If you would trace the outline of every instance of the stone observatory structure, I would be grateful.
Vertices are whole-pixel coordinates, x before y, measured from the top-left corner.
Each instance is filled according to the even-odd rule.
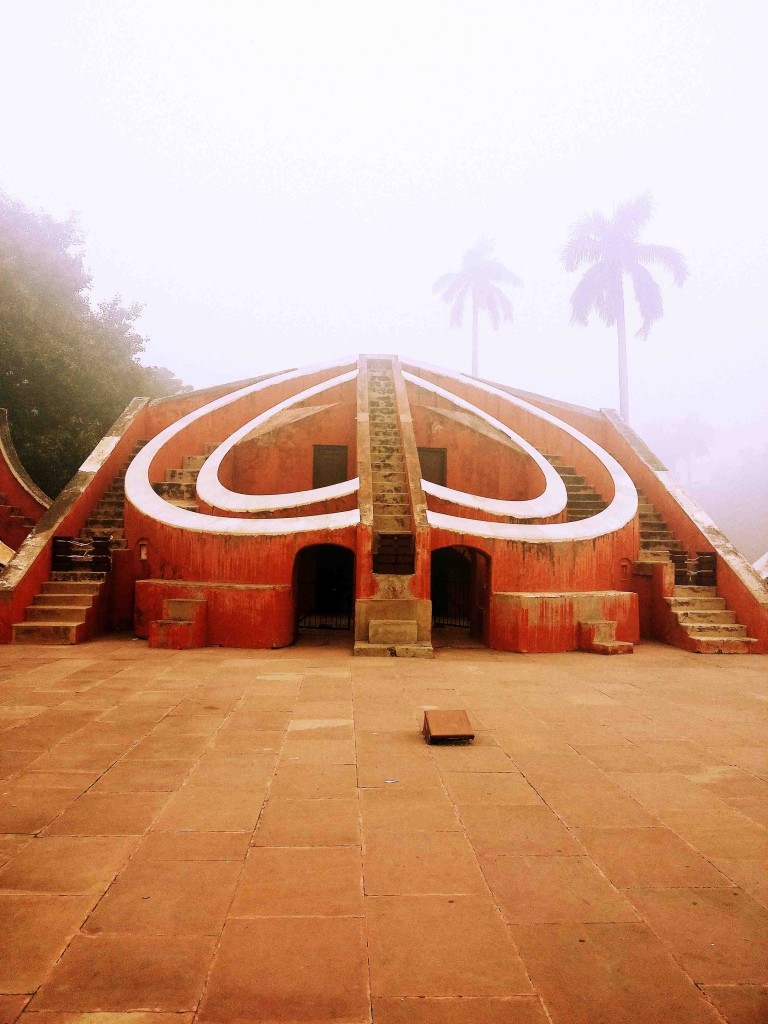
[[[135,399],[9,560],[0,580],[0,634],[6,643],[77,643],[109,630],[131,628],[153,646],[179,648],[210,645],[263,648],[290,645],[302,629],[350,629],[357,655],[430,656],[438,629],[462,630],[493,649],[522,652],[590,651],[627,654],[641,638],[654,638],[698,653],[768,653],[768,592],[759,577],[617,414],[570,405],[394,355],[362,355],[161,400]]]

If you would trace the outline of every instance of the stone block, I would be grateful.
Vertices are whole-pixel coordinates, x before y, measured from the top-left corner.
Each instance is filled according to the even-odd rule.
[[[415,644],[417,640],[418,628],[416,621],[397,621],[373,619],[369,621],[369,642],[375,644],[395,645],[400,644]]]
[[[465,710],[440,710],[436,709],[425,711],[422,731],[427,742],[467,742],[474,739],[474,730]]]

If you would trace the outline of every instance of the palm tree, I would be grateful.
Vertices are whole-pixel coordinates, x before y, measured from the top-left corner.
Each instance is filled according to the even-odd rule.
[[[433,292],[441,294],[442,299],[451,305],[450,327],[461,327],[467,297],[471,295],[472,313],[472,376],[478,376],[478,324],[480,312],[486,312],[494,329],[498,329],[502,322],[513,320],[513,304],[499,285],[520,286],[523,282],[492,255],[496,244],[487,239],[481,239],[464,254],[461,271],[443,275],[433,286]]]
[[[679,250],[664,246],[639,242],[638,235],[652,217],[653,206],[650,192],[645,192],[635,199],[619,204],[610,220],[597,211],[585,217],[572,228],[569,239],[561,254],[566,270],[573,271],[586,264],[592,264],[582,277],[571,296],[571,324],[586,325],[593,309],[607,326],[617,325],[618,343],[620,414],[626,422],[629,418],[625,312],[623,279],[625,275],[630,277],[642,320],[637,336],[646,339],[652,326],[664,314],[660,288],[644,264],[660,266],[669,271],[676,285],[681,286],[689,275],[685,261]]]

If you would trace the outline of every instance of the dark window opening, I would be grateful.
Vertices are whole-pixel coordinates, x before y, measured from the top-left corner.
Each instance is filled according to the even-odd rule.
[[[418,452],[421,468],[421,473],[424,480],[446,487],[446,476],[447,448],[425,448],[419,447]]]
[[[343,482],[349,478],[347,470],[348,462],[348,447],[341,445],[315,445],[313,451],[313,488],[324,487]]]

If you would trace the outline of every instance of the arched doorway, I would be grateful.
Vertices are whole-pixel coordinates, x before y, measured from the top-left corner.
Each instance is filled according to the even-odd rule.
[[[355,557],[352,551],[336,545],[325,544],[312,546],[301,550],[297,556],[294,569],[294,581],[296,608],[296,629],[351,630],[354,601],[354,575]]]
[[[465,631],[470,638],[487,643],[488,627],[488,606],[490,587],[490,558],[482,552],[464,546],[453,546],[432,551],[431,573],[432,629],[450,628]]]

